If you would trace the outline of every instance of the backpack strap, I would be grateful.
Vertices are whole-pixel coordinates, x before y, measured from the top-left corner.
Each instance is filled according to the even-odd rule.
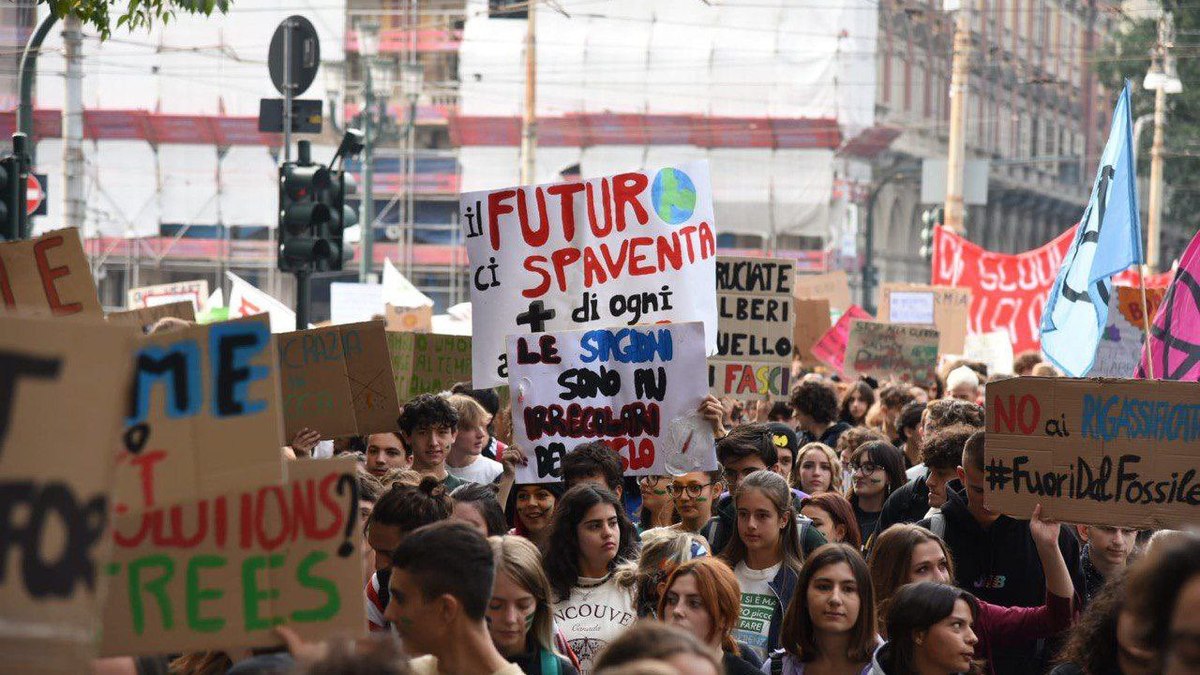
[[[930,530],[940,538],[944,539],[946,528],[945,516],[940,511],[932,515],[930,519]]]
[[[771,675],[782,675],[783,671],[785,651],[782,649],[777,649],[768,656],[770,667],[770,671]]]
[[[539,652],[540,668],[542,675],[561,675],[561,663],[555,654],[550,650],[539,648]]]

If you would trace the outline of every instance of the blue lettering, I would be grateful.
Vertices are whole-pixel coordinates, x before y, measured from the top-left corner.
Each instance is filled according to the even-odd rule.
[[[165,348],[154,345],[147,345],[140,350],[135,361],[136,372],[127,425],[137,424],[145,420],[148,414],[154,385],[164,380],[167,391],[166,415],[170,418],[180,418],[192,416],[200,411],[203,397],[199,347],[194,340],[182,340]]]
[[[584,363],[616,361],[622,363],[631,363],[635,364],[651,362],[657,358],[664,362],[672,360],[673,352],[672,335],[668,329],[660,329],[645,331],[627,328],[615,331],[600,329],[586,332],[580,341],[583,352],[581,359]]]
[[[251,361],[269,345],[270,335],[268,327],[263,322],[234,322],[213,325],[210,331],[210,358],[215,362],[213,368],[212,413],[218,417],[236,416],[256,413],[266,410],[266,400],[248,400],[249,386],[256,381],[266,379],[270,373],[269,367],[252,365]]]
[[[1083,398],[1083,408],[1081,416],[1081,433],[1084,438],[1098,436],[1097,430],[1099,426],[1097,402],[1096,398],[1090,394],[1085,394]]]

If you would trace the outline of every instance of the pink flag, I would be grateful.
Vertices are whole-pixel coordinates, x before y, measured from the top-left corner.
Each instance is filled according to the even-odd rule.
[[[1174,278],[1159,308],[1150,332],[1148,349],[1151,360],[1154,379],[1188,381],[1200,381],[1200,232],[1191,241],[1182,257]],[[1137,373],[1138,378],[1148,378],[1146,355],[1143,354]]]
[[[812,354],[841,374],[843,370],[844,357],[850,330],[850,324],[853,319],[874,319],[870,314],[857,305],[851,305],[839,319],[817,342],[810,350]]]

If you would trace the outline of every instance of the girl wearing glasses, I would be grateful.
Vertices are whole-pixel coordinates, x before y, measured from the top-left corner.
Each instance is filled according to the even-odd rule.
[[[799,537],[797,519],[792,507],[792,494],[785,479],[769,470],[758,470],[741,480],[735,494],[737,529],[720,555],[734,570],[742,592],[742,609],[735,634],[740,641],[745,642],[760,660],[779,646],[780,630],[783,614],[791,600],[804,559]]]
[[[669,492],[669,485],[671,478],[667,476],[642,476],[637,479],[642,499],[642,505],[639,515],[638,527],[640,531],[645,531],[653,528],[670,526],[679,520],[675,512],[675,507]]]
[[[666,486],[667,493],[671,498],[679,521],[672,528],[698,534],[712,517],[713,504],[720,494],[721,483],[719,470],[710,472],[690,472],[673,478]]]
[[[869,550],[884,503],[889,495],[906,482],[904,459],[902,453],[887,441],[872,441],[862,445],[854,452],[848,464],[852,477],[852,492],[850,500],[865,546]]]

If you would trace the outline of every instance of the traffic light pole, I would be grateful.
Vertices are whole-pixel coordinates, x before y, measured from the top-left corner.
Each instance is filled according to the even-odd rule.
[[[311,301],[310,274],[307,270],[295,271],[296,285],[296,305],[295,309],[296,321],[296,330],[307,330],[309,323],[308,318]]]

